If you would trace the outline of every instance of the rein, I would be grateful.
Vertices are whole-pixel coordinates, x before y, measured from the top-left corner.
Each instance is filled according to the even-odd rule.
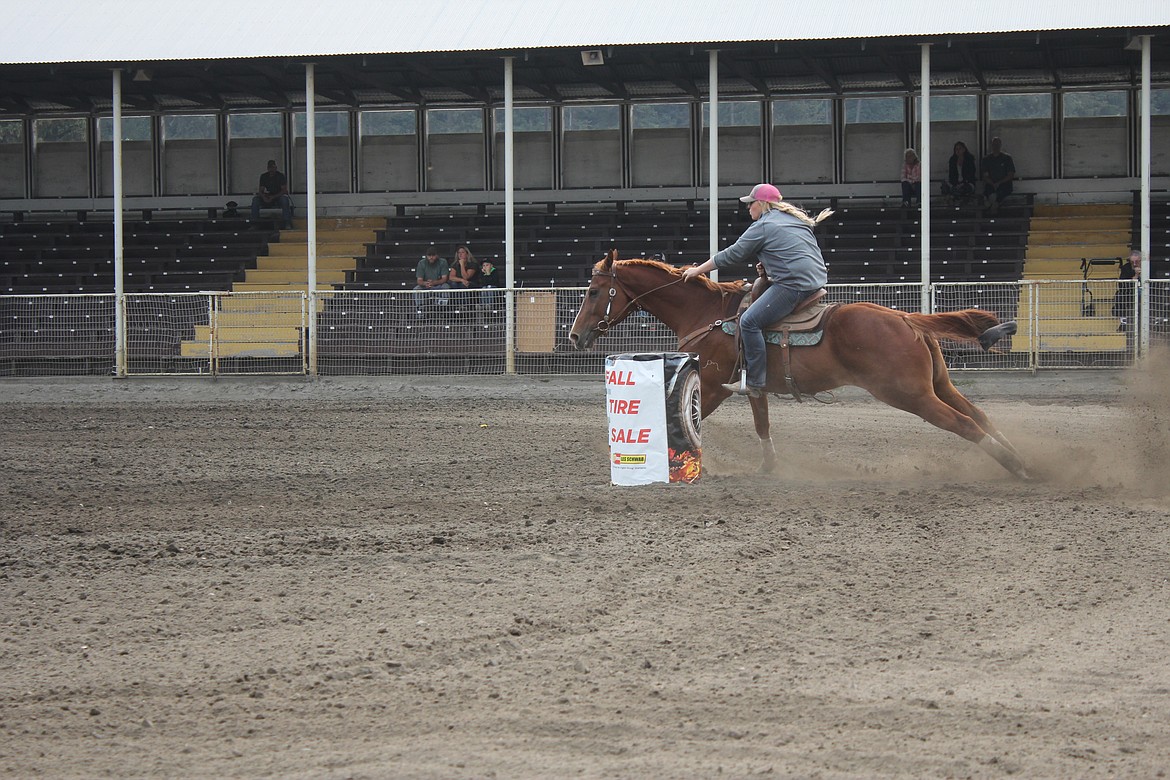
[[[658,291],[683,281],[681,276],[671,281],[649,290],[639,295],[630,297],[626,305],[615,315],[611,315],[613,300],[619,288],[629,296],[629,292],[623,287],[617,278],[615,263],[612,272],[606,271],[598,271],[593,275],[612,278],[606,308],[601,320],[597,324],[597,330],[603,334],[609,330],[612,320],[623,318],[631,307],[638,309],[642,308],[637,302],[641,299]]]

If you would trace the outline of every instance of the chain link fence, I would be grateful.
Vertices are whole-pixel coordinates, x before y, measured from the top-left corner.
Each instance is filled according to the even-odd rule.
[[[602,370],[606,353],[674,351],[678,338],[653,316],[637,310],[589,351],[572,351],[567,337],[584,295],[584,288],[547,287],[511,290],[437,291],[330,291],[317,294],[311,330],[309,296],[300,292],[137,293],[124,295],[126,368],[129,376],[181,375],[312,374],[310,338],[316,337],[316,374],[337,376],[415,374],[591,374]],[[1018,323],[1018,331],[987,354],[973,344],[942,342],[949,365],[955,369],[1021,370],[1120,367],[1134,364],[1145,333],[1152,348],[1170,343],[1170,280],[1149,280],[1147,303],[1135,282],[1112,280],[936,283],[929,290],[932,311],[980,308]],[[117,370],[117,321],[114,295],[0,295],[0,377],[113,375]],[[917,283],[829,285],[831,302],[872,302],[905,311],[919,311],[922,292]],[[509,297],[513,308],[514,327],[510,346],[507,332]]]

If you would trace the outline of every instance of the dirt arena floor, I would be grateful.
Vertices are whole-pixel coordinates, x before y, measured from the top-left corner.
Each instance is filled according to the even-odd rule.
[[[760,477],[747,404],[734,398],[703,425],[705,477],[693,486],[611,487],[601,379],[494,378],[0,381],[0,776],[58,778],[599,778],[1162,777],[1170,764],[1170,608],[1169,371],[1152,371],[958,376],[959,386],[1007,430],[1040,479],[1018,482],[974,446],[851,391],[830,406],[774,401],[772,418],[785,463],[777,475]]]

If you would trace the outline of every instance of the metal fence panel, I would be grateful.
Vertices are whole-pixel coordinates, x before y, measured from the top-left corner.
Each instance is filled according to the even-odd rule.
[[[606,353],[674,351],[678,339],[659,320],[641,311],[634,312],[588,352],[570,349],[567,337],[586,288],[547,287],[512,290],[438,291],[323,291],[316,296],[317,372],[322,375],[436,374],[498,374],[507,371],[506,296],[515,296],[514,370],[530,374],[588,374],[602,371]],[[1131,366],[1140,348],[1141,297],[1134,283],[1115,280],[938,283],[931,287],[932,311],[982,308],[1019,324],[1017,335],[1002,340],[995,352],[985,353],[975,344],[942,342],[948,365],[955,369],[1025,369]],[[130,375],[234,374],[304,374],[310,370],[307,346],[308,296],[299,290],[275,293],[138,293],[125,295],[127,371]],[[115,296],[103,295],[0,295],[0,376],[62,376],[109,375],[115,372]],[[841,302],[867,301],[906,311],[918,311],[922,294],[917,283],[829,285],[829,300]],[[1152,347],[1170,345],[1170,279],[1149,280],[1149,336]]]
[[[0,296],[0,377],[111,375],[115,370],[116,318],[114,295],[79,295],[22,295]]]

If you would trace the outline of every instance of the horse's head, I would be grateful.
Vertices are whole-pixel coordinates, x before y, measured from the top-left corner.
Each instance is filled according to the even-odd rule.
[[[589,348],[599,336],[604,335],[611,327],[624,319],[633,310],[632,297],[619,282],[617,275],[618,254],[616,250],[612,250],[594,266],[591,280],[569,335],[569,343],[578,350]]]

